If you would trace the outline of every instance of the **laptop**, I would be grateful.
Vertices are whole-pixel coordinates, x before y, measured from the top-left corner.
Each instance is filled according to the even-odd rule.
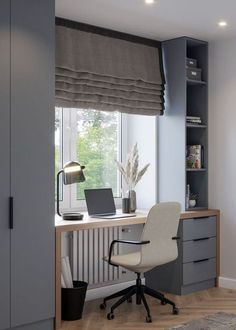
[[[98,218],[107,219],[112,219],[130,217],[135,217],[136,215],[137,214],[129,213],[122,213],[116,212],[116,210],[113,196],[112,189],[110,188],[104,188],[100,189],[86,189],[84,190],[87,207],[88,212],[89,216]]]

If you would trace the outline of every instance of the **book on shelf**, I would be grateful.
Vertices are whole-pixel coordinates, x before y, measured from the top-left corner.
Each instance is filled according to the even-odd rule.
[[[186,116],[186,118],[190,120],[195,120],[193,119],[197,120],[201,120],[201,117],[197,116]]]
[[[204,157],[203,146],[201,145],[187,145],[186,156],[186,161],[187,169],[200,169],[204,167]]]
[[[199,117],[187,116],[186,119],[187,123],[190,124],[201,124],[202,122],[201,118]]]

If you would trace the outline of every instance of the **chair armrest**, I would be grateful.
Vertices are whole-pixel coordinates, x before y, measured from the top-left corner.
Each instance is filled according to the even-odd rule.
[[[113,240],[111,243],[109,251],[109,256],[108,263],[113,266],[118,267],[118,265],[113,264],[111,261],[112,254],[113,252],[114,246],[116,243],[136,245],[141,245],[148,244],[151,242],[149,241],[137,241],[121,240]]]

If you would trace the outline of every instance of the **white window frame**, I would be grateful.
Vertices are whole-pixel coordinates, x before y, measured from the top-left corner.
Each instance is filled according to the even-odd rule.
[[[67,162],[72,160],[76,160],[76,149],[72,147],[75,143],[77,137],[76,134],[77,125],[76,118],[76,112],[66,109],[62,109],[63,113],[63,147],[62,145],[63,151],[63,164]],[[60,209],[62,212],[73,211],[86,211],[86,204],[85,200],[76,200],[76,184],[65,186],[63,183],[63,199],[60,203]],[[128,137],[127,116],[126,114],[119,114],[119,147],[120,145],[119,155],[118,159],[123,162],[127,154]],[[119,198],[115,198],[115,202],[116,208],[121,208],[122,200],[120,196]],[[120,182],[121,188],[121,194],[123,195],[124,191],[122,185],[123,184],[122,179],[120,174],[118,177]],[[71,131],[73,133],[68,133]]]

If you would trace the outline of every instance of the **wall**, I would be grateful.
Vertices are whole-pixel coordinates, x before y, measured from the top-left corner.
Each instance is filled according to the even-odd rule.
[[[235,260],[236,244],[236,147],[236,52],[236,37],[232,39],[210,43],[209,64],[210,64],[209,109],[209,201],[210,208],[219,208],[221,211],[221,274],[220,285],[225,287],[236,288],[236,264]]]
[[[157,134],[158,118],[151,116],[129,115],[127,117],[127,131],[128,149],[128,153],[132,148],[137,141],[138,145],[140,164],[140,168],[149,163],[151,164],[141,180],[137,185],[135,189],[137,196],[137,207],[143,209],[148,209],[156,203],[157,199],[157,166],[156,168],[157,160]]]

